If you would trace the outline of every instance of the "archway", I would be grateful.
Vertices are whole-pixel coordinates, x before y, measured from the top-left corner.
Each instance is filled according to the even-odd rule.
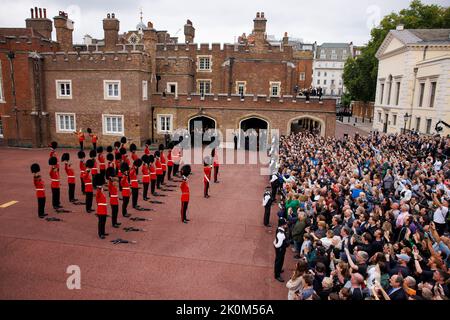
[[[325,123],[322,119],[312,116],[306,115],[292,119],[288,122],[288,126],[287,130],[289,134],[294,133],[305,131],[317,134],[317,135],[325,136]]]
[[[269,127],[268,121],[255,116],[251,116],[240,121],[239,128],[244,132],[245,136],[245,149],[248,150],[250,149],[250,141],[256,138],[257,144],[256,148],[259,150],[260,131],[264,129],[266,132],[266,141]],[[239,138],[239,142],[242,140]]]
[[[199,115],[191,118],[190,117],[188,125],[190,136],[191,134],[191,144],[194,145],[194,138],[195,134],[199,134],[198,130],[199,131],[201,131],[202,139],[202,143],[205,144],[209,144],[210,139],[211,137],[207,134],[206,136],[205,133],[206,131],[212,129],[216,129],[216,120],[208,116],[203,115]],[[200,127],[199,125],[200,122]]]

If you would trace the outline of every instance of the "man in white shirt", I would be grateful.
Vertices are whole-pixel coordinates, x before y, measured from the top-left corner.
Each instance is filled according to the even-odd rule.
[[[263,200],[262,204],[265,209],[264,216],[264,226],[269,227],[271,227],[270,222],[270,218],[271,208],[272,202],[271,193],[269,190],[265,190],[267,191],[264,193]]]
[[[275,248],[275,255],[274,272],[274,276],[276,280],[280,282],[284,282],[284,280],[281,276],[284,260],[287,245],[286,240],[286,236],[287,222],[285,218],[280,218],[278,223],[279,227],[278,227],[275,239],[273,243]]]
[[[436,227],[436,229],[439,235],[441,235],[444,233],[446,225],[446,219],[448,214],[449,208],[449,203],[448,199],[443,199],[441,204],[435,211],[433,215],[433,221]]]

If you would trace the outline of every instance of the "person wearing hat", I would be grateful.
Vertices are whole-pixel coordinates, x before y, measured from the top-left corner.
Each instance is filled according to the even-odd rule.
[[[209,198],[209,190],[211,175],[212,167],[211,162],[211,158],[208,156],[206,156],[204,160],[204,184],[204,196],[205,198]]]
[[[146,140],[144,152],[145,155],[150,155],[150,150],[151,140],[149,139],[147,140]]]
[[[58,143],[56,141],[52,141],[49,146],[50,146],[51,150],[49,156],[49,158],[55,157],[57,160],[58,161],[56,150],[58,146]]]
[[[118,178],[116,177],[115,170],[113,167],[109,167],[106,171],[106,176],[108,180],[108,190],[110,199],[110,203],[112,215],[112,224],[113,228],[118,228],[122,224],[117,221],[118,215],[119,206],[118,189]]]
[[[128,217],[132,216],[127,212],[127,207],[129,203],[130,195],[130,186],[128,180],[129,167],[127,163],[123,162],[121,165],[121,170],[122,176],[120,184],[121,184],[122,190],[122,200],[123,198],[122,207],[122,213],[123,217]]]
[[[31,171],[33,174],[33,182],[35,187],[36,195],[38,202],[38,217],[42,219],[43,218],[48,215],[45,212],[45,201],[46,203],[45,187],[44,182],[41,177],[40,172],[40,168],[39,164],[35,163],[31,165]]]
[[[137,175],[137,171],[142,162],[139,158],[133,162],[133,166],[131,168],[129,172],[129,177],[131,185],[132,199],[132,205],[133,209],[139,209],[138,202],[139,188]]]
[[[92,131],[89,127],[87,130],[89,134],[89,135],[91,138],[92,148],[93,150],[97,150],[97,148],[98,136],[92,132]]]
[[[93,166],[90,169],[92,177],[93,186],[96,187],[95,183],[96,183],[95,177],[98,173],[97,160],[96,161],[97,154],[96,150],[91,150],[89,154],[90,158],[92,161]]]
[[[191,169],[190,165],[184,165],[181,169],[182,178],[182,182],[180,186],[181,194],[181,220],[183,223],[187,223],[190,221],[187,217],[187,211],[190,198],[190,191],[188,182],[188,178],[191,173]]]
[[[172,181],[172,175],[174,164],[173,158],[172,154],[173,144],[174,143],[170,142],[167,156],[167,173],[168,181]]]
[[[263,202],[262,204],[264,208],[264,216],[263,223],[265,227],[271,227],[270,222],[270,216],[272,203],[271,192],[270,190],[266,190],[263,197]]]
[[[284,280],[281,276],[283,269],[284,260],[286,249],[288,245],[286,238],[287,224],[287,220],[281,217],[278,222],[278,226],[276,234],[275,239],[273,243],[275,250],[274,276],[276,280],[280,282],[284,282]]]
[[[157,150],[154,155],[155,159],[155,163],[156,173],[157,177],[156,184],[157,189],[161,189],[161,185],[163,180],[163,171],[162,164],[160,158],[161,154],[159,150]]]
[[[84,132],[83,134],[81,127],[78,132],[76,131],[74,131],[74,136],[75,134],[78,138],[78,140],[80,147],[80,151],[84,151],[84,143],[85,137]]]
[[[79,163],[80,175],[80,179],[81,191],[84,196],[85,194],[85,183],[84,183],[83,179],[86,169],[85,160],[84,162],[85,156],[85,152],[83,151],[79,151],[78,153]]]
[[[85,204],[86,212],[89,213],[93,212],[92,208],[93,198],[93,183],[91,173],[91,171],[94,165],[94,163],[92,159],[88,159],[86,162],[86,169],[83,175],[83,180],[85,187],[84,186],[85,196]]]
[[[64,162],[65,166],[65,171],[67,176],[68,184],[69,201],[72,203],[78,201],[78,199],[75,199],[75,173],[71,163],[70,162],[70,158],[69,153],[64,153],[62,156],[61,161]]]
[[[153,195],[157,195],[156,190],[156,185],[157,179],[156,168],[154,162],[154,155],[150,155],[148,156],[149,166],[150,178],[151,194]]]
[[[131,158],[132,163],[139,159],[139,158],[136,152],[137,151],[137,147],[136,144],[132,143],[130,146]],[[136,172],[136,175],[138,175],[139,171],[138,172],[138,167],[135,168]]]
[[[218,183],[220,181],[218,181],[219,163],[218,154],[216,148],[215,148],[211,150],[211,155],[213,159],[214,175],[214,183]]]
[[[148,196],[148,192],[150,181],[150,174],[148,165],[149,161],[149,156],[146,154],[144,154],[141,159],[142,161],[142,173],[143,193],[143,200],[145,201],[149,200]]]
[[[97,149],[97,159],[99,164],[99,168],[100,174],[101,175],[104,177],[106,176],[106,163],[105,158],[103,154],[103,150],[104,151],[102,146],[99,146]]]
[[[105,194],[103,192],[103,185],[105,184],[104,177],[99,174],[95,176],[95,183],[97,187],[96,194],[97,211],[98,223],[98,235],[101,239],[105,239],[108,234],[105,232],[105,228],[107,216],[107,202]]]
[[[57,158],[53,156],[49,158],[50,171],[49,173],[51,181],[52,199],[52,204],[54,209],[57,210],[63,207],[61,205],[60,202],[60,182],[59,165],[56,163],[58,162]]]
[[[161,143],[159,147],[160,153],[160,160],[162,168],[163,173],[162,174],[161,181],[161,185],[163,185],[166,183],[164,182],[167,170],[167,164],[166,159],[164,153],[164,145],[162,144]]]

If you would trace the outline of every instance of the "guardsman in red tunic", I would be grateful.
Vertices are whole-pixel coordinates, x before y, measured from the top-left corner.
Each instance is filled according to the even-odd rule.
[[[142,161],[142,173],[143,193],[143,197],[144,201],[145,201],[149,200],[148,195],[148,191],[150,182],[150,178],[149,161],[149,156],[146,154],[144,154],[141,159]]]
[[[110,204],[112,212],[112,225],[114,228],[118,228],[122,224],[117,221],[118,215],[119,206],[118,185],[118,179],[115,175],[115,170],[113,167],[109,167],[106,171],[106,176],[108,180],[108,188],[110,200]]]
[[[97,160],[98,158],[99,168],[100,173],[104,178],[106,174],[106,162],[105,158],[103,154],[103,150],[104,151],[102,146],[99,146],[97,149],[97,155],[98,153]]]
[[[215,147],[211,152],[211,156],[213,157],[214,177],[214,183],[218,183],[219,182],[218,180],[219,164],[219,160],[217,150]]]
[[[211,163],[211,158],[208,156],[206,156],[204,160],[204,196],[205,198],[209,198],[210,197],[208,193],[209,191],[211,175],[212,168]]]
[[[164,145],[162,144],[159,145],[160,156],[160,160],[162,168],[162,172],[163,172],[161,180],[161,184],[164,185],[164,182],[167,169],[167,164],[166,159],[164,153]]]
[[[115,158],[114,162],[115,172],[119,182],[119,190],[122,191],[122,188],[120,182],[122,177],[121,166],[122,160],[122,156],[120,153],[120,152],[115,154]]]
[[[181,220],[183,223],[187,223],[190,221],[187,217],[187,211],[190,198],[190,192],[188,182],[188,178],[191,172],[191,168],[190,165],[184,165],[181,169],[182,178],[182,182],[180,186],[181,192]]]
[[[85,157],[85,152],[83,151],[79,151],[78,153],[78,157],[80,161],[79,164],[80,173],[81,191],[84,196],[85,193],[85,185],[83,179],[86,170],[86,166],[84,161]]]
[[[38,202],[38,217],[42,219],[43,218],[48,215],[45,212],[45,201],[46,203],[45,189],[44,182],[41,177],[39,173],[40,172],[40,168],[39,164],[35,163],[31,165],[31,172],[34,174],[33,181],[35,187],[36,195]]]
[[[87,132],[88,131],[90,138],[91,136],[92,148],[93,150],[97,150],[97,148],[98,136],[94,134],[90,128],[87,128]]]
[[[130,196],[130,186],[128,181],[128,177],[129,167],[127,163],[123,162],[121,165],[122,178],[120,183],[122,187],[122,196],[123,200],[122,207],[122,213],[123,217],[128,217],[132,216],[127,212],[127,207],[129,202]]]
[[[77,131],[74,132],[75,135],[77,135],[79,144],[80,146],[80,151],[84,151],[84,144],[85,136],[81,129],[80,127],[80,129],[77,133]]]
[[[169,145],[169,147],[167,157],[167,166],[168,180],[171,181],[172,181],[172,174],[174,163],[172,153],[173,148],[173,144],[172,141]]]
[[[172,158],[174,163],[173,170],[173,177],[178,176],[178,173],[181,160],[181,148],[178,143],[176,144],[175,144],[172,150]]]
[[[73,203],[74,202],[78,201],[75,197],[75,173],[70,162],[70,157],[69,153],[64,153],[61,158],[61,162],[64,162],[65,166],[65,170],[67,177],[68,185],[69,201]]]
[[[96,199],[97,206],[98,228],[98,235],[101,239],[105,239],[105,236],[109,235],[105,232],[106,221],[107,217],[107,202],[105,194],[103,192],[103,185],[105,184],[105,180],[103,176],[99,174],[95,176],[96,181],[95,182],[96,186],[97,184]]]
[[[85,201],[86,208],[86,212],[89,213],[93,212],[92,208],[93,198],[93,183],[91,175],[91,170],[94,165],[94,161],[92,159],[88,159],[86,162],[86,168],[85,172],[83,176],[83,179],[85,186],[86,203]]]
[[[161,189],[163,174],[162,164],[160,160],[160,152],[161,151],[157,150],[154,155],[155,159],[155,164],[157,179],[156,185],[157,189]]]
[[[131,168],[129,172],[129,176],[131,185],[132,199],[132,205],[133,209],[139,209],[138,202],[139,188],[137,175],[137,171],[139,167],[142,163],[142,159],[138,159],[133,162],[133,166]]]
[[[50,143],[51,151],[50,150],[49,158],[55,157],[57,159],[57,163],[58,161],[56,150],[58,145],[59,144],[55,141],[54,141]]]
[[[91,172],[93,185],[94,189],[96,187],[95,182],[95,177],[98,173],[97,160],[96,161],[97,154],[96,150],[91,150],[89,154],[91,161],[92,159],[93,167],[89,169],[91,169]]]
[[[60,204],[60,183],[59,166],[57,163],[57,158],[52,156],[49,160],[49,165],[51,166],[49,174],[51,179],[52,201],[53,208],[57,210],[63,207]]]
[[[145,155],[150,155],[150,150],[151,140],[147,139],[149,140],[146,140],[144,152]]]
[[[131,145],[130,143],[131,160],[132,164],[133,163],[140,158],[139,157],[136,152],[137,151],[137,147],[133,142]],[[139,171],[137,167],[136,168],[136,175],[140,174],[139,173]]]
[[[114,151],[113,149],[114,155],[119,154],[120,154],[120,149],[121,145],[120,141],[115,141],[114,144]]]
[[[154,162],[154,155],[149,155],[149,164],[150,178],[151,190],[151,194],[155,196],[157,195],[156,190],[156,185],[157,179],[156,168]]]

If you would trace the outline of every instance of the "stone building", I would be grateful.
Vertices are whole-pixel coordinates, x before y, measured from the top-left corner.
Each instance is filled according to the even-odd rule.
[[[177,129],[191,129],[195,120],[200,120],[204,128],[231,129],[279,129],[281,134],[287,134],[294,130],[315,129],[323,135],[332,136],[335,130],[335,100],[330,98],[307,100],[296,95],[297,87],[304,87],[308,77],[300,77],[301,72],[310,73],[306,61],[313,58],[292,48],[286,33],[281,45],[273,46],[266,39],[266,19],[263,13],[257,13],[252,32],[237,44],[195,44],[195,27],[189,19],[184,27],[185,42],[181,43],[165,31],[156,30],[151,22],[144,24],[142,18],[134,30],[120,34],[120,23],[113,12],[103,19],[104,39],[94,39],[86,35],[83,44],[74,44],[72,38],[74,24],[63,11],[53,18],[57,42],[51,41],[52,21],[42,16],[34,24],[27,21],[27,28],[10,29],[0,28],[0,53],[2,68],[0,106],[5,141],[10,145],[42,146],[55,139],[62,145],[77,145],[74,130],[90,128],[99,135],[102,144],[110,143],[124,135],[140,145],[149,138],[159,141]],[[14,65],[21,70],[13,78],[17,82],[22,75],[28,80],[20,83],[22,93],[30,91],[28,100],[21,101],[21,109],[25,110],[31,124],[34,119],[40,119],[38,131],[36,125],[18,125],[30,136],[18,135],[15,129],[14,106],[19,104],[11,98],[10,64],[7,59],[8,52],[15,50],[11,43],[18,44],[22,33],[27,33],[27,37],[22,40],[28,47],[24,50],[27,61],[38,61],[39,68]],[[29,83],[30,79],[38,79],[40,84],[34,86]]]

